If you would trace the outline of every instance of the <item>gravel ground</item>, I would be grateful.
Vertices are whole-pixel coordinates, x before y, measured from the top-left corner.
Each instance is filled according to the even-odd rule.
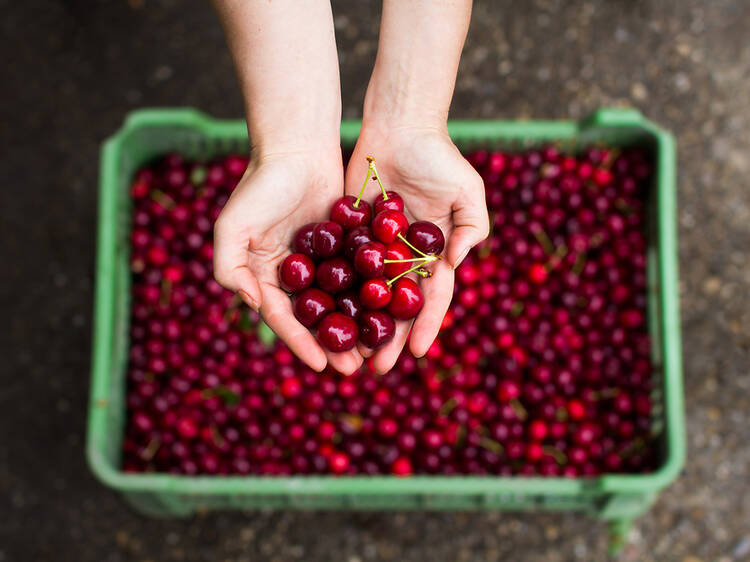
[[[191,105],[218,116],[239,117],[242,105],[219,27],[206,2],[140,0],[1,2],[4,64],[0,168],[9,185],[0,192],[0,229],[3,275],[0,281],[0,308],[12,323],[0,339],[3,362],[0,392],[0,561],[248,560],[435,561],[493,560],[556,561],[605,559],[605,527],[575,515],[457,514],[246,513],[208,514],[184,521],[151,521],[135,514],[91,476],[84,461],[83,445],[88,384],[98,144],[136,107]],[[680,261],[689,451],[688,469],[637,525],[622,559],[643,561],[722,562],[750,559],[750,194],[750,95],[750,6],[744,1],[633,0],[504,2],[478,2],[457,85],[452,116],[470,118],[578,117],[601,105],[632,105],[676,133],[679,145]],[[376,47],[378,2],[340,1],[335,3],[345,116],[357,118]]]

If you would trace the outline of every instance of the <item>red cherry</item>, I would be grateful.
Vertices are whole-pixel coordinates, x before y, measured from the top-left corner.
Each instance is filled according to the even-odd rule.
[[[311,259],[305,255],[300,253],[296,253],[288,256],[284,259],[279,269],[279,279],[281,287],[288,292],[298,292],[310,286],[315,278],[315,266]]]
[[[386,244],[390,244],[396,240],[399,234],[405,233],[409,226],[408,220],[402,212],[390,210],[384,210],[376,215],[371,226],[374,235],[377,239]]]
[[[357,249],[363,244],[371,242],[375,242],[374,236],[369,226],[360,226],[352,229],[347,232],[344,241],[344,254],[348,259],[353,259]]]
[[[286,398],[294,398],[298,396],[302,393],[303,389],[302,383],[298,378],[294,377],[289,377],[291,378],[284,379],[280,387],[280,394]]]
[[[330,455],[328,459],[328,463],[331,470],[334,474],[342,474],[347,471],[349,467],[350,461],[349,457],[343,453],[337,452]]]
[[[328,221],[317,224],[313,229],[312,246],[317,256],[324,258],[328,258],[337,254],[341,251],[343,244],[343,227],[338,223],[331,221]]]
[[[374,213],[376,215],[385,210],[391,210],[400,212],[404,212],[404,201],[398,193],[394,191],[387,191],[388,199],[384,199],[382,192],[377,195],[374,202]]]
[[[339,311],[357,320],[363,308],[360,302],[358,294],[354,291],[349,291],[339,295],[336,300],[336,306]]]
[[[413,469],[411,461],[405,457],[399,457],[392,463],[391,468],[391,473],[395,475],[404,477],[413,474]]]
[[[375,311],[364,311],[359,318],[359,337],[361,342],[371,349],[375,349],[387,343],[393,339],[395,332],[395,323],[392,317],[385,312],[377,310]]]
[[[392,291],[385,278],[377,278],[365,281],[362,285],[359,292],[360,301],[365,308],[372,309],[379,309],[385,307],[391,301]]]
[[[369,224],[372,218],[372,210],[369,203],[363,200],[357,202],[357,198],[351,195],[347,195],[340,198],[334,202],[330,212],[330,219],[339,224],[347,230],[355,227]]]
[[[350,317],[338,312],[332,312],[322,319],[318,327],[317,334],[318,340],[324,348],[334,352],[341,352],[346,351],[354,347],[357,341],[358,335],[358,328],[356,322]]]
[[[312,245],[313,233],[316,223],[310,223],[301,227],[295,234],[293,239],[292,248],[295,253],[300,253],[305,255],[312,259],[317,257]]]
[[[504,403],[507,403],[518,398],[521,392],[520,386],[515,381],[505,380],[498,385],[497,395],[499,400]]]
[[[422,252],[429,255],[437,255],[441,253],[445,244],[445,238],[440,228],[432,222],[426,221],[418,221],[411,224],[408,229],[406,237],[409,243]]]
[[[412,258],[411,250],[403,241],[397,240],[386,246],[386,250],[385,259],[390,260],[403,260]],[[384,275],[388,278],[393,278],[410,269],[412,264],[409,262],[403,262],[401,263],[386,263],[384,269]]]
[[[529,280],[536,284],[540,284],[544,283],[547,279],[548,273],[547,268],[542,264],[536,263],[531,265],[529,269],[528,276]]]
[[[332,258],[319,264],[316,274],[316,278],[317,284],[321,289],[330,293],[337,293],[348,289],[353,285],[355,276],[351,264],[346,260],[342,258]]]
[[[360,246],[355,253],[354,258],[354,268],[363,278],[375,278],[383,275],[384,267],[384,262],[386,251],[386,247],[382,244],[378,242],[370,242]]]
[[[326,315],[335,310],[335,303],[333,297],[329,294],[317,288],[309,288],[298,294],[294,300],[294,315],[300,323],[309,328],[313,327]]]
[[[392,289],[393,295],[388,306],[388,310],[396,319],[405,320],[415,317],[420,311],[424,304],[424,297],[416,282],[409,278],[404,277],[397,280],[393,285]]]

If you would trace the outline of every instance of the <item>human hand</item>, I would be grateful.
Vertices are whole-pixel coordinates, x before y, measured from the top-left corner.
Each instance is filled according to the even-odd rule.
[[[482,179],[460,153],[443,128],[396,127],[391,129],[364,126],[346,172],[346,193],[357,196],[362,186],[362,179],[367,173],[366,156],[373,156],[377,164],[377,170],[386,188],[398,192],[405,201],[405,212],[410,221],[419,220],[431,221],[440,227],[446,239],[445,259],[434,262],[429,267],[433,276],[419,281],[426,301],[424,307],[413,323],[397,322],[395,339],[376,351],[373,361],[374,370],[382,373],[388,371],[395,363],[405,343],[411,327],[410,350],[416,356],[423,356],[436,337],[453,295],[454,270],[472,247],[486,238],[489,232],[489,222]],[[364,196],[371,201],[380,189],[376,182],[369,182]],[[360,346],[360,352],[365,356],[371,356],[373,351]]]
[[[343,192],[343,175],[340,148],[332,145],[329,149],[312,152],[297,152],[276,154],[261,158],[253,158],[246,172],[224,208],[215,225],[214,273],[218,282],[230,290],[236,291],[250,307],[260,312],[264,320],[298,357],[318,372],[329,364],[341,373],[350,374],[361,366],[363,359],[356,349],[340,353],[324,351],[310,332],[294,317],[291,298],[278,286],[278,266],[290,252],[289,247],[295,231],[304,224],[321,220],[327,216],[332,203]]]

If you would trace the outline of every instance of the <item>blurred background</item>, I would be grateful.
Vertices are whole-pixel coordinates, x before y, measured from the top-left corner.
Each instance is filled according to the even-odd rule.
[[[3,76],[0,168],[7,184],[0,192],[0,308],[11,325],[0,331],[0,420],[0,561],[39,560],[114,561],[138,560],[421,561],[517,560],[530,561],[604,560],[606,549],[605,526],[575,515],[484,513],[353,513],[207,513],[183,522],[141,518],[93,478],[84,460],[84,430],[88,388],[99,143],[118,128],[128,110],[144,106],[194,106],[218,117],[241,117],[241,100],[221,30],[208,2],[193,0],[81,0],[21,2],[2,0]],[[680,260],[689,454],[685,472],[639,523],[621,559],[642,561],[721,562],[750,559],[750,191],[747,178],[750,171],[750,4],[742,1],[648,0],[539,0],[525,2],[477,1],[453,101],[453,118],[578,118],[601,106],[633,106],[674,133],[678,139]],[[335,1],[334,12],[340,58],[344,117],[357,118],[376,50],[379,1]]]

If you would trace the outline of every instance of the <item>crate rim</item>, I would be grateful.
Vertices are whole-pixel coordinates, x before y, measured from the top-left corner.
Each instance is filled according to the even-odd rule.
[[[167,126],[189,127],[209,136],[247,137],[246,125],[242,119],[215,119],[193,108],[146,108],[128,112],[123,126],[102,144],[100,158],[96,280],[92,345],[91,389],[88,412],[86,455],[90,469],[101,482],[121,492],[167,492],[192,495],[213,494],[263,495],[284,494],[306,495],[349,494],[491,495],[498,494],[520,495],[549,494],[569,496],[608,493],[655,493],[670,484],[683,468],[686,454],[678,290],[675,169],[676,161],[675,141],[672,135],[631,108],[602,108],[581,121],[567,120],[449,120],[448,127],[451,137],[458,140],[488,136],[515,137],[538,141],[571,139],[591,126],[638,127],[655,137],[660,161],[657,171],[658,197],[659,301],[661,305],[663,370],[665,393],[665,412],[666,452],[663,464],[653,473],[627,475],[613,474],[587,478],[495,476],[413,476],[406,478],[394,476],[189,476],[160,473],[125,473],[107,459],[102,448],[106,440],[106,417],[109,406],[110,352],[112,347],[116,245],[116,192],[108,186],[116,185],[120,150],[126,136],[138,129]],[[341,124],[341,137],[356,138],[361,125],[359,120],[344,120]]]

